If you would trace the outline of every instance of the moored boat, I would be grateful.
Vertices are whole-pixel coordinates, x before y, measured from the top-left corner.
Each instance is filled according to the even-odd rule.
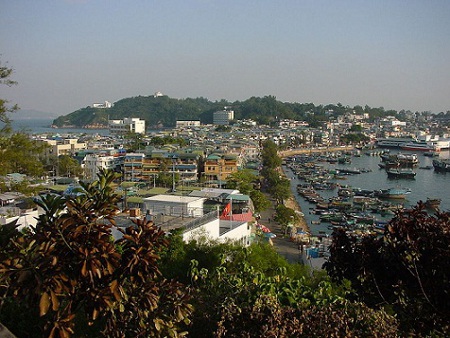
[[[388,189],[383,189],[375,192],[375,195],[380,198],[399,199],[403,199],[407,197],[405,196],[411,192],[411,190],[410,189],[402,188],[390,188]]]
[[[434,159],[432,163],[433,163],[433,166],[436,171],[443,171],[450,172],[450,159]]]
[[[425,156],[430,157],[439,157],[439,152],[435,151],[426,151],[422,154]]]
[[[431,142],[421,141],[413,141],[400,146],[401,149],[411,151],[425,151],[429,152],[434,151],[438,151],[440,150],[435,143]]]
[[[412,169],[408,168],[388,168],[390,169],[386,169],[386,170],[388,177],[393,178],[406,178],[411,179],[415,178],[416,174]]]
[[[426,202],[425,203],[425,207],[429,209],[435,210],[439,208],[441,201],[441,199],[437,198],[427,198]]]
[[[354,168],[355,169],[338,168],[335,170],[340,173],[347,174],[361,174],[361,170]]]

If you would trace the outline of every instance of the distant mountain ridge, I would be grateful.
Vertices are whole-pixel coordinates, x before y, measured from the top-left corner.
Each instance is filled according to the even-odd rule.
[[[168,127],[174,127],[177,120],[199,120],[203,123],[212,123],[213,112],[227,108],[233,110],[235,119],[253,119],[260,123],[268,124],[280,119],[291,119],[304,120],[310,123],[327,120],[330,115],[340,115],[350,111],[361,114],[366,112],[373,116],[394,115],[398,112],[392,110],[386,111],[382,108],[375,108],[356,106],[352,108],[341,104],[315,105],[311,103],[293,103],[277,101],[274,96],[252,97],[244,101],[230,102],[226,100],[212,101],[202,97],[196,98],[177,99],[166,96],[155,96],[140,96],[122,99],[114,103],[113,107],[105,109],[88,107],[77,110],[67,115],[56,118],[52,123],[58,127],[79,127],[106,126],[109,119],[122,119],[126,117],[140,118],[146,120],[146,124],[149,128]]]

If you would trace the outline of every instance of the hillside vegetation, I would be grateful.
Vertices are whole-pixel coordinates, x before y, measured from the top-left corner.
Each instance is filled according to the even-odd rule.
[[[398,111],[390,110],[385,111],[383,107],[374,108],[358,106],[350,107],[341,104],[315,105],[311,103],[290,103],[278,101],[274,96],[252,97],[244,101],[229,102],[225,100],[211,101],[205,98],[194,98],[178,99],[165,96],[160,97],[148,96],[136,96],[138,97],[127,98],[117,101],[112,108],[102,109],[89,107],[83,108],[54,120],[54,125],[59,127],[68,126],[82,127],[90,125],[107,125],[108,119],[121,119],[125,117],[136,117],[146,120],[147,127],[174,127],[177,120],[199,120],[203,123],[212,123],[213,112],[228,107],[235,111],[235,119],[253,119],[260,123],[268,124],[279,119],[290,119],[305,120],[314,126],[315,123],[328,119],[330,115],[341,115],[348,111],[354,111],[358,114],[369,113],[372,118],[388,115],[396,115]]]

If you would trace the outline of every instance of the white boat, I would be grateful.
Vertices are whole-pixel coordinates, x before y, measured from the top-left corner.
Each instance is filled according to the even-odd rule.
[[[386,147],[399,148],[407,144],[412,142],[417,141],[417,139],[410,137],[401,138],[399,137],[394,137],[390,138],[383,138],[377,139],[377,146],[380,147]]]
[[[440,148],[433,142],[417,141],[413,141],[415,142],[410,142],[405,144],[399,147],[403,150],[416,151],[425,151],[429,152],[433,151],[435,152],[440,150]]]

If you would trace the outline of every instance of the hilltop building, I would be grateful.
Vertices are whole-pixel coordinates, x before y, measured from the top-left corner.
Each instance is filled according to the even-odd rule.
[[[114,105],[108,101],[104,101],[103,103],[93,103],[91,106],[91,108],[106,109],[110,108]]]

